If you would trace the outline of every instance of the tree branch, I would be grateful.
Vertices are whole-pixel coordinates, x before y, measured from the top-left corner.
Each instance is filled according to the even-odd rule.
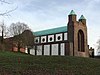
[[[8,2],[7,2],[4,0],[0,0],[1,3],[12,4]]]
[[[10,16],[10,14],[8,14],[16,10],[18,7],[17,7],[14,9],[10,10],[3,13],[0,13],[0,16]]]

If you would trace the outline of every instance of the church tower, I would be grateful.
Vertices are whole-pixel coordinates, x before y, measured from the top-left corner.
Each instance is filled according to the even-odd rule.
[[[88,57],[89,55],[88,51],[89,49],[88,50],[87,37],[87,31],[86,20],[84,16],[82,14],[81,17],[80,16],[79,21],[77,21],[77,16],[73,10],[72,10],[68,16],[68,27],[67,25],[68,31],[68,40],[69,46],[68,51],[69,49],[69,55],[72,56],[77,56]]]

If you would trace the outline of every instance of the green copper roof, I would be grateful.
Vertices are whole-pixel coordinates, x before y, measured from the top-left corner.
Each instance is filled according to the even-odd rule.
[[[82,14],[80,18],[81,19],[85,19],[85,18]]]
[[[64,27],[60,27],[51,29],[45,30],[34,32],[32,33],[36,36],[39,36],[44,35],[53,34],[62,32],[66,32],[67,30],[67,26],[62,26]]]
[[[69,15],[76,15],[74,11],[72,9]]]

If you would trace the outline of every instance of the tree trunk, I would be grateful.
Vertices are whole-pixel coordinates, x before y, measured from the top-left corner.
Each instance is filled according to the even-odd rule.
[[[28,48],[28,54],[30,54],[30,48]]]
[[[20,52],[20,43],[18,41],[18,52]]]
[[[3,31],[2,29],[2,35],[1,42],[3,45],[4,34],[3,36]]]

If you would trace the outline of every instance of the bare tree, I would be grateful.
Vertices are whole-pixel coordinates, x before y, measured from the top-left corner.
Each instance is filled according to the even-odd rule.
[[[4,37],[6,37],[7,33],[8,33],[7,28],[4,22],[4,21],[0,24],[0,28],[1,38],[1,44],[3,44]]]
[[[1,39],[1,43],[3,43],[4,36],[6,36],[7,32],[7,28],[5,24],[4,25],[4,21],[0,24],[0,27],[1,37],[2,35]],[[0,16],[10,16],[10,14],[8,13],[10,13],[17,9],[17,6],[16,8],[11,10],[7,10],[4,12],[0,13]],[[4,0],[0,0],[1,4],[4,4],[2,3],[7,4],[11,4],[11,3]]]
[[[6,36],[7,32],[6,33],[7,29],[7,28],[5,24],[4,25],[4,20],[0,25],[0,29],[2,37],[1,42],[2,44],[3,42],[4,36]],[[7,10],[4,12],[0,13],[0,16],[10,16],[10,14],[8,13],[10,13],[17,9],[17,7],[11,10]],[[11,3],[4,0],[0,0],[0,3],[3,4],[11,4]]]
[[[22,34],[22,32],[26,31],[24,30],[29,30],[29,28],[27,24],[18,22],[17,23],[13,23],[11,24],[9,30],[10,28],[10,34],[13,36]]]
[[[97,45],[97,51],[99,55],[100,53],[100,39],[98,39],[97,43],[96,47]]]
[[[18,22],[16,23],[12,23],[10,26],[9,31],[11,36],[14,37],[14,42],[16,42],[18,49],[19,52],[20,50],[20,48],[22,44],[22,41],[23,37],[21,36],[22,32],[26,31],[24,30],[29,30],[29,28],[27,24]]]

